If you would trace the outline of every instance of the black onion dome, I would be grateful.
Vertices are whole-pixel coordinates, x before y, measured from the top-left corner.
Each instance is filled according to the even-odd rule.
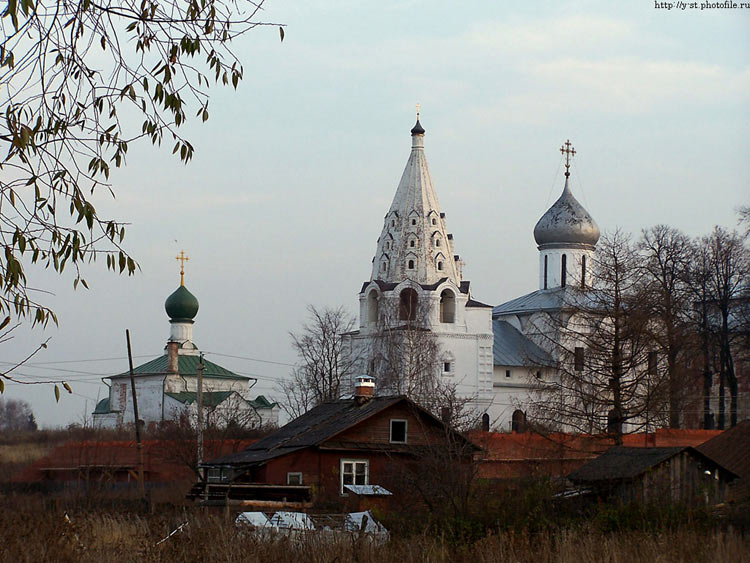
[[[417,119],[417,121],[415,125],[411,130],[411,134],[412,136],[417,135],[423,135],[425,132],[424,128],[421,125],[419,119]]]

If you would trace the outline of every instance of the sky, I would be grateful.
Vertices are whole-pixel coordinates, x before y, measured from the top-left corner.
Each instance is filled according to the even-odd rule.
[[[131,146],[126,167],[110,176],[116,197],[96,199],[98,213],[129,222],[126,246],[141,268],[134,277],[116,276],[98,261],[83,272],[90,289],[72,290],[72,277],[29,269],[33,285],[51,292],[44,300],[58,313],[59,326],[15,329],[13,339],[0,344],[0,369],[19,362],[45,341],[48,345],[15,372],[29,382],[65,378],[73,389],[56,403],[52,386],[6,384],[5,397],[28,400],[40,425],[53,427],[88,421],[96,401],[108,393],[100,378],[127,370],[125,330],[129,328],[137,364],[161,355],[170,331],[163,300],[179,285],[178,251],[187,253],[186,286],[200,301],[193,338],[207,358],[237,372],[259,378],[252,392],[278,399],[274,383],[288,375],[295,358],[288,333],[301,331],[308,305],[343,307],[356,314],[360,285],[369,279],[377,238],[409,154],[416,104],[420,103],[426,154],[437,193],[475,299],[494,305],[537,289],[538,254],[532,234],[535,223],[562,191],[563,173],[560,146],[569,138],[577,151],[571,171],[572,191],[604,231],[619,228],[635,234],[655,224],[667,224],[698,237],[718,225],[735,228],[737,206],[750,204],[750,9],[658,9],[654,0],[608,1],[447,2],[443,1],[267,0],[262,20],[286,24],[283,43],[275,27],[258,28],[237,40],[233,48],[243,62],[245,77],[237,89],[213,88],[209,122],[184,127],[196,150],[188,166],[171,155],[171,147]]]

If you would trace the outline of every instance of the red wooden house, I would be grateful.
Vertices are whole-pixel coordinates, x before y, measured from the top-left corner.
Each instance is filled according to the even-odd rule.
[[[374,397],[371,381],[360,382],[354,397],[321,404],[241,452],[221,457],[203,464],[204,480],[194,487],[191,495],[207,502],[225,503],[234,501],[245,504],[273,506],[277,503],[304,506],[314,501],[341,502],[349,495],[346,485],[379,485],[387,489],[397,487],[398,469],[408,465],[413,469],[425,456],[452,455],[469,460],[478,448],[471,442],[449,428],[440,420],[404,396]]]

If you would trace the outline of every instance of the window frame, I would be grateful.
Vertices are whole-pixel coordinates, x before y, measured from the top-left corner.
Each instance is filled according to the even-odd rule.
[[[390,419],[389,424],[389,439],[390,443],[399,444],[408,444],[408,419]],[[399,440],[394,440],[393,435],[393,429],[394,423],[404,423],[404,432],[403,430],[404,439],[403,441]]]
[[[288,485],[303,485],[303,473],[301,472],[287,472],[286,483]],[[289,479],[293,476],[299,476],[299,482],[297,483],[290,483],[291,479]]]
[[[369,467],[369,459],[340,458],[340,473],[339,477],[340,485],[340,494],[346,496],[344,489],[345,484],[360,485],[368,485],[369,483],[370,472]],[[364,483],[356,483],[357,467],[358,464],[364,464],[365,469],[364,474]],[[344,479],[346,474],[344,470],[346,464],[352,464],[352,483],[344,483]]]

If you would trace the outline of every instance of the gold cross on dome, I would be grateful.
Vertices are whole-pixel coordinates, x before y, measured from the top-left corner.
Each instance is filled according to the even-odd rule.
[[[567,140],[560,149],[560,153],[565,154],[566,161],[565,165],[566,167],[565,178],[569,177],[570,158],[576,154],[576,151],[569,140]]]
[[[418,103],[416,104],[417,120],[419,120],[420,114],[420,104]]]
[[[181,286],[184,286],[184,262],[189,261],[189,257],[185,256],[184,251],[185,250],[181,250],[180,255],[176,257],[176,261],[177,260],[181,262],[181,268],[180,272],[181,280]]]

